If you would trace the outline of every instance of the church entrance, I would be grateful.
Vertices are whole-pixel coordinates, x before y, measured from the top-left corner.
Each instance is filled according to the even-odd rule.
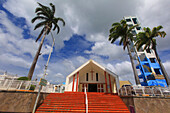
[[[97,84],[88,84],[88,92],[97,92]]]

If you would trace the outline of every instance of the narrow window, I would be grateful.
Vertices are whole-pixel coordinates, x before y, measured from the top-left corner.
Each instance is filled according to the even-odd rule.
[[[147,54],[148,53],[151,53],[150,49],[146,49]]]
[[[86,81],[88,81],[88,73],[86,73]]]
[[[136,23],[137,25],[137,18],[132,18],[132,19],[135,25]]]
[[[135,35],[136,35],[136,31],[134,30],[132,30],[132,34]]]
[[[98,81],[98,73],[96,73],[96,81]]]
[[[156,63],[156,59],[154,58],[149,58],[151,62],[152,63]]]
[[[141,30],[141,27],[136,27],[137,30]]]
[[[126,22],[131,22],[131,19],[126,19]]]
[[[154,69],[155,73],[158,75],[160,75],[161,74],[159,69]]]

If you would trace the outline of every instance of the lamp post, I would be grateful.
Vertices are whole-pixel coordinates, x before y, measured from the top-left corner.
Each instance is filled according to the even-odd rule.
[[[44,80],[45,76],[46,75],[47,75],[46,71],[47,71],[48,64],[51,56],[52,50],[53,52],[53,47],[55,43],[55,40],[52,34],[51,32],[51,34],[53,41],[50,53],[49,54],[47,62],[45,66],[43,77]],[[39,89],[38,92],[34,106],[32,113],[35,113],[36,107],[39,99],[41,88],[42,90],[42,86],[41,84]]]

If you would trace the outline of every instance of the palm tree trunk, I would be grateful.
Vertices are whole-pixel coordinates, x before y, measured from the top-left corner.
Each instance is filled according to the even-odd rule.
[[[163,75],[165,78],[167,85],[170,86],[170,80],[168,75],[161,61],[157,52],[156,48],[155,47],[154,51],[159,64],[162,71]]]
[[[131,53],[129,46],[129,44],[127,44],[127,48],[129,56],[131,61],[132,67],[134,74],[136,85],[140,85],[140,83],[137,71],[136,72],[136,67]]]
[[[36,64],[39,57],[42,46],[47,32],[47,28],[44,34],[38,49],[35,56],[31,66],[28,74],[28,78],[31,80],[33,75]]]

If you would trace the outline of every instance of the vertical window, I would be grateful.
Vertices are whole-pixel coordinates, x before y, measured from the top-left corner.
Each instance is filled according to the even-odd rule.
[[[136,27],[137,30],[141,30],[141,27]]]
[[[98,92],[100,92],[100,84],[98,84],[97,88],[98,86]]]
[[[148,53],[151,53],[150,49],[146,49],[147,54]]]
[[[98,86],[98,92],[104,92],[103,84],[98,84],[97,88]]]
[[[84,92],[84,84],[82,84],[82,92]]]
[[[88,81],[88,73],[86,73],[86,81]]]
[[[132,34],[135,35],[136,35],[136,31],[134,30],[132,30]]]
[[[154,69],[155,73],[158,75],[160,75],[161,74],[159,69]]]
[[[154,58],[149,58],[151,62],[152,63],[156,63],[156,59]]]
[[[96,73],[96,81],[98,81],[98,73]]]
[[[126,19],[126,22],[131,22],[131,19]]]
[[[136,23],[137,25],[137,18],[132,18],[132,19],[135,25]]]

